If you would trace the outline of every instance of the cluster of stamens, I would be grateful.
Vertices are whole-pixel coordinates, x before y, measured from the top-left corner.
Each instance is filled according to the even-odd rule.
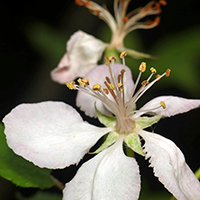
[[[155,79],[150,82],[150,80],[155,73],[156,75],[156,69],[150,68],[151,73],[149,77],[141,83],[141,86],[136,93],[135,91],[137,86],[139,82],[141,75],[146,69],[146,63],[142,62],[139,67],[139,74],[131,94],[128,98],[125,99],[125,89],[127,92],[128,87],[127,82],[125,75],[126,72],[125,67],[125,60],[126,52],[122,52],[120,56],[123,62],[123,68],[120,72],[117,77],[114,77],[114,72],[113,74],[114,66],[116,59],[113,57],[109,58],[106,56],[105,58],[106,64],[109,70],[110,78],[106,76],[104,83],[105,87],[103,87],[98,83],[97,83],[90,87],[90,81],[86,78],[82,79],[80,78],[76,81],[80,84],[77,84],[73,81],[66,83],[67,87],[72,90],[79,90],[87,93],[98,99],[104,103],[112,112],[115,116],[120,125],[118,129],[122,132],[128,132],[129,128],[131,131],[134,122],[129,118],[137,112],[142,112],[139,110],[134,110],[135,104],[140,97],[156,82],[160,80],[164,76],[170,76],[170,69],[167,69],[166,72],[161,75],[157,75]],[[161,107],[165,110],[166,106],[162,100],[160,103],[161,104],[154,108],[155,109]],[[130,124],[126,126],[124,124]],[[121,128],[125,126],[127,128]]]

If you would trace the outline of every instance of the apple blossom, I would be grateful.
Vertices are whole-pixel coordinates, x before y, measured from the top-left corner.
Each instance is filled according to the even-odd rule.
[[[146,20],[148,21],[142,22],[141,20],[146,17],[152,15],[158,15],[161,11],[160,5],[166,5],[165,0],[153,1],[149,2],[146,6],[139,8],[127,14],[127,10],[130,0],[114,0],[114,9],[115,19],[111,14],[106,8],[102,7],[96,3],[92,1],[84,0],[76,0],[76,4],[87,7],[93,14],[98,16],[101,19],[106,22],[111,30],[112,35],[110,43],[106,43],[82,31],[78,31],[73,34],[70,39],[67,43],[67,51],[64,55],[60,61],[58,65],[51,73],[52,80],[61,84],[64,84],[68,81],[74,80],[76,78],[85,76],[88,71],[92,68],[96,66],[98,61],[100,60],[104,51],[106,51],[107,57],[109,53],[113,55],[113,48],[119,52],[126,50],[131,57],[135,58],[151,58],[152,56],[144,53],[138,52],[134,50],[125,48],[124,43],[124,39],[127,34],[137,29],[149,29],[155,27],[159,24],[160,18],[156,17],[154,21]],[[93,53],[91,56],[91,51]]]
[[[141,75],[146,69],[146,63],[142,62],[139,68],[139,75],[135,84],[133,83],[130,69],[124,65],[114,63],[114,58],[108,59],[106,56],[106,65],[101,65],[96,67],[86,75],[87,78],[78,79],[78,85],[73,81],[67,83],[68,88],[80,91],[78,99],[79,104],[84,111],[91,116],[97,116],[99,120],[106,127],[97,127],[88,123],[83,121],[81,117],[74,108],[61,102],[44,102],[33,104],[22,104],[13,109],[3,120],[5,127],[5,133],[9,147],[13,149],[15,153],[22,156],[40,167],[45,167],[54,169],[59,168],[63,168],[72,164],[78,163],[80,160],[101,137],[107,134],[107,137],[104,142],[95,152],[96,156],[82,165],[73,179],[65,185],[63,192],[63,200],[86,200],[90,199],[101,200],[135,200],[139,198],[140,188],[140,179],[139,168],[135,158],[126,156],[123,151],[123,143],[135,152],[149,160],[151,168],[153,167],[155,175],[176,198],[182,200],[196,200],[200,199],[200,183],[186,163],[183,155],[179,148],[170,140],[158,134],[142,130],[158,122],[163,117],[168,117],[191,110],[200,106],[200,100],[193,100],[172,96],[160,96],[150,101],[140,109],[136,109],[136,104],[139,99],[150,87],[164,76],[169,76],[171,70],[167,70],[162,75],[158,75],[153,81],[150,81],[156,70],[151,68],[151,73],[148,79],[142,82],[141,87],[136,91]],[[141,139],[144,139],[144,145],[141,144]],[[124,52],[121,57],[124,61]],[[148,113],[148,117],[143,115]]]

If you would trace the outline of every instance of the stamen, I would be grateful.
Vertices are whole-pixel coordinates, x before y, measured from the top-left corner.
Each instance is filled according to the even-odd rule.
[[[124,85],[122,83],[118,83],[118,88],[120,88]]]
[[[90,1],[89,0],[85,1],[81,0],[75,0],[75,3],[79,6],[85,6],[89,5]]]
[[[166,108],[166,104],[162,101],[161,100],[160,104],[164,110]]]
[[[101,12],[100,10],[95,10],[95,14],[99,17],[99,16]]]
[[[127,17],[129,16],[125,16],[123,19],[123,22],[127,22],[129,18]]]
[[[168,3],[164,0],[159,0],[159,3],[164,6],[168,5],[166,4]]]
[[[126,53],[128,52],[124,51],[120,54],[120,58],[122,59],[128,54]]]
[[[146,80],[145,80],[140,84],[143,86],[148,85],[150,83]]]
[[[145,72],[146,68],[146,63],[144,62],[142,62],[139,67],[139,69],[141,72]]]
[[[73,81],[69,82],[67,82],[66,85],[70,90],[76,89],[75,82]]]
[[[110,89],[115,90],[115,88],[113,84],[108,84],[110,88]]]
[[[103,90],[103,91],[107,96],[109,94],[109,90],[108,89],[104,87]]]
[[[85,85],[89,85],[89,79],[86,78],[84,79],[79,78],[77,81],[79,84],[85,86]]]
[[[107,77],[105,77],[106,81],[110,84],[111,84],[111,82],[109,78]]]
[[[156,72],[157,72],[155,68],[151,67],[150,70],[154,75]]]
[[[117,61],[115,57],[113,56],[112,56],[109,58],[110,62],[114,61],[114,63]]]
[[[159,80],[160,74],[158,74],[157,76],[156,74],[156,79],[159,79],[156,81],[160,81],[162,79],[160,78]]]
[[[98,91],[101,89],[101,85],[99,84],[95,84],[92,89],[97,92]]]
[[[113,97],[116,103],[118,104],[118,102],[116,96],[114,92],[109,86],[107,82],[105,81],[104,83],[109,91]]]
[[[169,69],[167,69],[166,72],[166,77],[169,77],[170,75],[171,70]]]

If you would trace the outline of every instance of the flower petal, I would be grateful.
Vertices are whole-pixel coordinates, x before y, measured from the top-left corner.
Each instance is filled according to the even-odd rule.
[[[63,168],[72,164],[78,163],[85,153],[97,142],[100,137],[109,132],[110,128],[99,128],[84,122],[78,112],[70,106],[61,102],[41,102],[43,103],[29,104],[22,104],[13,109],[3,120],[5,127],[5,133],[9,147],[13,149],[15,153],[22,156],[26,159],[41,167],[54,168]]]
[[[140,112],[138,112],[140,115],[144,113],[148,113],[146,111],[144,112],[143,113],[142,110],[151,110],[149,113],[153,113],[161,115],[164,117],[167,117],[174,116],[174,115],[182,113],[187,112],[195,108],[198,108],[200,105],[200,100],[190,99],[183,98],[179,97],[171,96],[161,96],[156,98],[155,98],[144,105],[140,110],[142,111]],[[160,106],[160,102],[162,101],[166,104],[166,108],[164,109]],[[158,108],[155,107],[159,107],[160,108]],[[137,112],[136,114],[137,115]]]
[[[85,114],[91,117],[96,117],[96,111],[94,105],[96,101],[96,106],[98,110],[102,113],[106,115],[111,115],[110,111],[105,106],[101,101],[90,95],[81,91],[78,91],[78,94],[76,100],[76,105],[82,108],[80,109],[86,112],[85,113]],[[104,83],[105,79],[106,76],[110,78],[110,74],[107,66],[105,65],[99,65],[94,68],[87,74],[84,76],[90,80],[90,85],[92,86],[97,83],[101,85],[103,87],[101,88],[106,87]],[[130,96],[134,86],[134,83],[133,83],[131,70],[127,67],[125,67],[126,72],[124,74],[126,82],[124,87],[125,95],[125,99],[128,100],[129,96]],[[113,72],[115,77],[117,78],[120,73],[120,71],[124,68],[122,64],[115,64],[113,68]],[[88,106],[88,104],[92,105],[94,106]]]
[[[145,141],[144,150],[147,154],[146,153],[146,158],[150,158],[149,162],[152,164],[150,166],[154,168],[155,175],[164,185],[177,199],[184,200],[195,200],[200,199],[200,183],[186,163],[184,156],[180,150],[172,141],[161,136],[157,134],[152,133],[141,130],[139,130],[139,134],[142,136]]]
[[[96,65],[98,61],[101,57],[103,52],[107,45],[100,40],[92,36],[81,31],[77,31],[72,35],[70,39],[67,43],[67,51],[56,68],[51,72],[51,76],[53,80],[62,84],[64,84],[68,81],[74,80],[76,78],[80,76],[84,76],[88,71]],[[59,70],[62,69],[64,70]]]
[[[92,159],[85,163],[81,167],[75,176],[72,181],[66,184],[65,188],[63,192],[64,195],[63,200],[86,200],[90,199],[101,200],[117,200],[121,199],[126,200],[137,200],[139,196],[140,188],[140,180],[139,169],[136,160],[132,158],[125,156],[122,149],[122,138],[120,137],[115,144],[100,153]]]

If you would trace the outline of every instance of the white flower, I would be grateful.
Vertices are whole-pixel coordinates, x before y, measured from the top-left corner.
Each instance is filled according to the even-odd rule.
[[[139,198],[140,188],[140,181],[139,168],[135,158],[127,157],[123,151],[123,142],[135,152],[148,159],[154,170],[154,173],[164,185],[177,199],[184,200],[196,200],[200,199],[200,183],[186,163],[183,155],[179,148],[170,140],[163,137],[155,133],[148,132],[142,129],[144,129],[159,121],[161,117],[168,117],[191,110],[200,106],[200,100],[190,100],[183,98],[171,96],[161,96],[154,99],[144,105],[141,109],[137,110],[135,105],[138,100],[144,93],[148,89],[163,76],[169,76],[170,69],[160,76],[159,76],[151,82],[149,81],[156,72],[155,68],[151,68],[151,74],[147,80],[143,81],[141,86],[136,93],[136,89],[141,75],[146,69],[146,64],[142,63],[139,68],[140,72],[135,84],[133,84],[130,69],[124,65],[119,64],[115,64],[107,58],[107,65],[102,65],[95,68],[87,75],[94,80],[86,78],[78,80],[79,86],[72,81],[66,84],[71,89],[77,89],[81,91],[79,95],[79,105],[92,116],[97,115],[100,122],[107,126],[104,128],[100,128],[83,121],[79,114],[70,106],[60,102],[45,102],[33,104],[22,104],[13,109],[3,120],[5,127],[5,133],[9,147],[13,149],[15,153],[21,155],[26,159],[41,167],[54,168],[62,168],[78,162],[101,137],[108,133],[106,140],[95,152],[96,156],[81,166],[74,178],[66,184],[63,194],[63,200],[86,200],[90,199],[101,200],[134,200]],[[140,143],[141,138],[146,142],[142,148]],[[143,116],[145,114],[154,115],[151,117]],[[84,95],[84,92],[90,95]],[[93,98],[98,99],[95,102]],[[91,83],[95,80],[95,84]]]
[[[88,34],[80,31],[75,32],[67,43],[67,51],[62,58],[58,65],[51,73],[52,80],[61,84],[64,84],[68,81],[74,80],[76,78],[85,76],[88,71],[92,68],[96,66],[98,61],[100,60],[105,49],[115,49],[120,52],[126,50],[131,57],[136,58],[143,58],[145,57],[150,58],[151,56],[147,54],[135,51],[135,50],[124,48],[124,39],[128,33],[134,30],[139,29],[149,29],[154,27],[159,24],[160,18],[156,17],[154,21],[149,20],[144,22],[140,21],[142,19],[147,16],[152,15],[158,15],[161,11],[160,5],[166,5],[165,0],[160,0],[159,2],[151,1],[144,7],[139,8],[127,14],[127,8],[129,4],[130,0],[114,0],[114,8],[115,18],[111,15],[109,11],[105,8],[92,1],[84,0],[76,0],[77,5],[85,6],[95,15],[96,15],[107,23],[111,30],[112,34],[111,42],[109,44],[105,43],[98,39]],[[114,51],[111,51],[112,56]],[[93,53],[91,56],[91,51]]]

